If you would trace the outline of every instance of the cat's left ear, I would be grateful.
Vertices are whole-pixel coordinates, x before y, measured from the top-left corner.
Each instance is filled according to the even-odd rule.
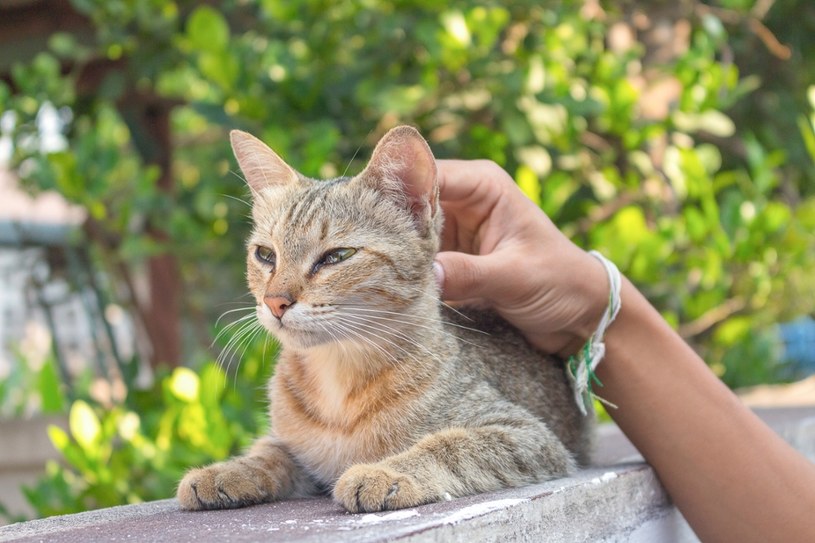
[[[411,210],[418,224],[428,226],[436,215],[438,206],[438,190],[436,161],[426,141],[415,128],[408,126],[400,126],[390,130],[378,143],[367,166],[356,178],[359,179],[387,195],[391,195],[404,204]]]
[[[230,139],[234,154],[250,188],[254,195],[260,193],[262,189],[272,186],[292,183],[298,181],[298,174],[270,148],[260,140],[248,133],[238,130],[231,130]]]

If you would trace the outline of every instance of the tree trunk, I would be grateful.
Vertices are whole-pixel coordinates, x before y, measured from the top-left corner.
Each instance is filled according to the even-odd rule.
[[[142,301],[144,324],[152,346],[151,365],[155,368],[159,363],[177,367],[181,362],[180,295],[181,284],[178,265],[175,256],[169,252],[149,258],[147,265],[149,288],[149,300]],[[170,123],[171,104],[156,97],[140,95],[128,95],[120,103],[120,110],[131,131],[134,145],[146,163],[157,165],[161,171],[157,184],[158,188],[169,196],[173,195],[172,158],[172,143]],[[147,226],[147,233],[157,243],[164,244],[170,239],[166,231],[153,217]]]

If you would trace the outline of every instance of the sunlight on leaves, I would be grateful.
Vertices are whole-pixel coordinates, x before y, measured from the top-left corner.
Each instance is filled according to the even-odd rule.
[[[460,11],[451,11],[442,15],[441,20],[447,32],[460,46],[465,47],[471,46],[472,38],[466,20]]]
[[[516,182],[527,197],[533,201],[536,205],[540,206],[541,202],[541,189],[538,177],[532,169],[522,164],[516,171]]]
[[[57,450],[61,451],[65,449],[69,443],[70,439],[67,433],[61,428],[57,426],[53,425],[49,425],[47,429],[48,435],[51,442]]]
[[[89,404],[82,400],[74,402],[71,408],[69,416],[69,425],[71,434],[80,446],[85,450],[91,450],[97,445],[102,429],[99,419]]]
[[[186,402],[193,402],[197,400],[199,396],[199,388],[200,382],[197,374],[190,369],[185,367],[178,367],[173,372],[169,384],[171,392],[178,398]]]

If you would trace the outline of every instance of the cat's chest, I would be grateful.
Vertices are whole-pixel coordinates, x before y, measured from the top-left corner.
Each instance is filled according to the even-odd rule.
[[[350,466],[358,463],[373,462],[406,449],[416,441],[421,434],[423,416],[417,410],[417,394],[400,394],[395,384],[387,379],[382,379],[365,387],[349,386],[342,375],[321,374],[317,377],[291,365],[279,366],[270,386],[272,427],[274,432],[288,447],[299,463],[321,482],[331,484]]]

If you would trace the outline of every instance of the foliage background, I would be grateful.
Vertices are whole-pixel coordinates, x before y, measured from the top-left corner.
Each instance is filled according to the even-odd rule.
[[[32,191],[53,188],[84,207],[115,243],[105,246],[90,238],[97,264],[115,278],[158,254],[175,254],[180,267],[187,360],[204,360],[221,303],[237,299],[243,291],[243,237],[247,230],[246,192],[229,153],[226,132],[235,126],[257,134],[306,175],[328,177],[360,171],[375,141],[391,126],[410,122],[426,135],[437,157],[490,158],[507,169],[523,189],[580,245],[601,250],[622,269],[731,387],[780,379],[782,369],[772,324],[812,311],[815,286],[815,86],[815,6],[807,0],[750,0],[622,2],[583,1],[535,2],[327,1],[228,0],[220,3],[72,0],[72,6],[92,21],[96,34],[88,40],[65,32],[52,35],[47,50],[13,68],[9,80],[0,85],[0,111],[14,111],[14,125],[4,135],[13,141],[15,170]],[[127,119],[127,101],[145,95],[171,105],[173,191],[161,190],[157,167],[144,158],[148,143]],[[43,152],[37,119],[46,103],[62,117],[65,148]],[[99,59],[116,65],[90,94],[78,88],[82,68]],[[172,494],[172,486],[117,489],[115,499],[130,501]],[[82,447],[83,436],[55,436],[69,458],[68,442]],[[151,225],[169,233],[162,241],[149,234]],[[98,496],[76,507],[111,504]],[[144,403],[143,420],[161,416]],[[220,458],[238,445],[208,452]],[[84,475],[80,459],[70,462]]]

